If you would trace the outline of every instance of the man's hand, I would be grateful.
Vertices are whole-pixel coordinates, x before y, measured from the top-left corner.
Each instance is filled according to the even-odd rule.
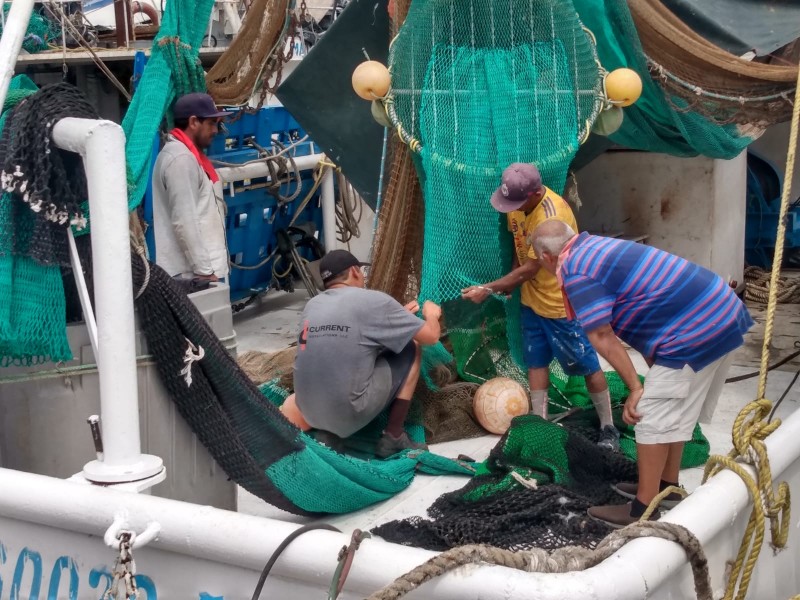
[[[194,278],[200,280],[204,281],[217,282],[219,281],[219,278],[213,273],[209,275],[202,275],[194,274]]]
[[[441,316],[442,312],[440,307],[436,304],[430,301],[426,301],[422,307],[422,311],[423,317],[427,320],[439,320]]]
[[[625,423],[632,426],[637,424],[643,416],[635,410],[643,394],[644,389],[640,386],[639,388],[631,391],[624,405],[623,415],[623,419]]]
[[[480,304],[492,295],[493,291],[492,289],[486,286],[471,286],[461,290],[462,299],[472,301],[473,303]]]
[[[420,311],[420,306],[416,300],[412,300],[412,301],[408,303],[403,307],[410,312],[410,313],[415,314]]]

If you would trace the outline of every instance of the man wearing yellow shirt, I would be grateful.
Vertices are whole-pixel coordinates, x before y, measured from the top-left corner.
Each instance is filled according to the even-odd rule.
[[[514,269],[504,277],[481,286],[472,286],[462,290],[462,297],[479,304],[491,295],[508,293],[521,286],[521,317],[523,333],[523,352],[528,372],[533,413],[547,418],[549,378],[549,364],[556,358],[568,375],[585,377],[589,394],[599,416],[601,433],[598,445],[616,451],[619,447],[619,433],[613,425],[608,387],[595,352],[578,322],[567,319],[561,289],[555,276],[540,267],[527,236],[541,223],[549,219],[561,220],[574,230],[578,230],[574,214],[566,201],[543,184],[537,167],[532,164],[514,163],[503,172],[502,183],[490,200],[494,208],[507,216],[515,247]]]

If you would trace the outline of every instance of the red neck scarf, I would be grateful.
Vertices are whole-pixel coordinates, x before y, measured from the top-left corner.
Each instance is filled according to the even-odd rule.
[[[178,128],[174,128],[170,133],[173,137],[184,144],[194,156],[204,171],[208,176],[212,183],[219,181],[219,177],[214,168],[209,158],[196,147],[192,140],[188,137],[184,131]]]

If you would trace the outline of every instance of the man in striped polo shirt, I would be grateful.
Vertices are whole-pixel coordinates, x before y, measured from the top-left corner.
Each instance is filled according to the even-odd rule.
[[[641,244],[575,232],[560,220],[549,220],[539,225],[533,233],[531,241],[543,268],[555,274],[563,291],[568,315],[581,323],[594,347],[615,369],[631,390],[622,412],[625,422],[635,426],[639,479],[638,486],[619,484],[616,490],[633,501],[624,505],[591,507],[591,516],[618,528],[638,520],[659,491],[677,483],[683,448],[698,421],[707,422],[715,409],[730,364],[732,352],[743,344],[743,336],[753,323],[747,309],[721,277],[706,269],[669,253]],[[642,386],[633,364],[620,339],[641,353],[651,367]]]

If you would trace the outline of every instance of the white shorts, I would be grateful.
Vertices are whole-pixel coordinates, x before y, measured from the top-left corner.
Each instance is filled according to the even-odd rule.
[[[650,369],[645,378],[643,395],[635,409],[643,416],[635,428],[636,442],[642,444],[663,444],[689,441],[692,437],[693,431],[698,421],[705,423],[710,421],[722,391],[732,358],[731,352],[696,373],[687,365],[682,370],[656,365]]]

